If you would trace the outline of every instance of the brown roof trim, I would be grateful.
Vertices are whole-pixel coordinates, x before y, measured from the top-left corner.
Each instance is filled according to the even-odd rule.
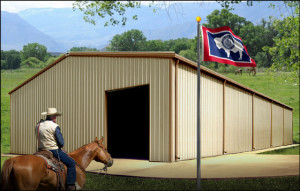
[[[201,70],[210,75],[218,78],[222,80],[226,81],[226,83],[229,83],[250,92],[269,100],[270,101],[276,103],[289,109],[293,110],[293,108],[269,97],[261,93],[246,86],[231,79],[218,73],[203,66],[199,66],[201,67]],[[184,63],[196,69],[197,69],[197,65],[196,63],[181,56],[176,54],[175,57]]]
[[[51,64],[50,64],[46,67],[41,70],[37,73],[27,80],[25,81],[21,84],[9,92],[9,94],[11,94],[26,84],[41,74],[61,61],[67,57],[65,54],[63,55],[56,60]]]
[[[141,57],[146,58],[144,57],[149,57],[154,58],[152,57],[159,58],[174,58],[176,54],[173,52],[71,52],[67,54],[69,55],[67,56],[74,56],[87,57],[91,56],[100,57]]]
[[[51,64],[46,67],[30,78],[9,92],[9,94],[11,94],[29,82],[61,61],[70,56],[79,57],[131,57],[152,58],[171,58],[180,60],[181,62],[191,66],[196,69],[197,68],[197,64],[196,63],[177,54],[173,52],[69,52],[71,53],[67,53],[60,57]],[[292,110],[293,110],[293,108],[273,99],[263,94],[245,86],[235,81],[209,69],[203,66],[201,66],[201,70],[208,74],[230,83],[253,93],[283,106]]]

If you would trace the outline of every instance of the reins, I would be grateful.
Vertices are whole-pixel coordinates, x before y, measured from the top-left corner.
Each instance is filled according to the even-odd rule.
[[[90,172],[96,171],[100,170],[100,172],[98,172],[98,174],[102,173],[102,171],[105,171],[105,175],[107,175],[107,170],[108,172],[107,167],[106,165],[101,169],[90,170]]]
[[[101,171],[97,174],[99,174],[103,171],[105,171],[106,172],[105,175],[107,174],[107,166],[105,165],[102,169],[90,170],[91,172],[100,170]],[[81,170],[85,173],[87,173],[87,172],[81,165],[76,162],[75,163],[80,169]]]
[[[76,166],[78,166],[80,170],[81,170],[85,173],[86,173],[85,169],[79,164],[75,161]]]
[[[107,171],[107,165],[103,164],[106,165],[104,167],[100,169],[90,170],[90,172],[96,171],[100,170],[100,172],[98,172],[98,174],[102,173],[103,170],[104,171],[106,176],[107,174],[108,169]],[[87,173],[87,172],[80,164],[75,161],[76,166],[82,171],[85,173]],[[105,150],[101,145],[97,144],[101,149]]]

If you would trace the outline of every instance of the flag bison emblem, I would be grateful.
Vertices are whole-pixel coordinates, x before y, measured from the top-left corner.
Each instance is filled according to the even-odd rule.
[[[235,40],[235,38],[233,38],[231,34],[226,34],[219,38],[214,38],[214,40],[218,49],[220,49],[222,48],[227,54],[228,59],[230,56],[230,51],[232,51],[234,53],[239,52],[239,60],[242,60],[243,46],[239,41]]]

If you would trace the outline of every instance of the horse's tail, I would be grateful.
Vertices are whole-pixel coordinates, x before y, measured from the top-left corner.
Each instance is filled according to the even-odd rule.
[[[3,165],[2,172],[1,176],[2,178],[1,184],[2,190],[9,190],[13,188],[10,187],[10,183],[12,180],[10,179],[11,173],[13,166],[15,160],[12,157],[11,159],[7,159],[4,163]],[[11,186],[13,186],[12,183]]]

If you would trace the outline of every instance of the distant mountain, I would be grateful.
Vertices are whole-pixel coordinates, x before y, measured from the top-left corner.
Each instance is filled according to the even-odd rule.
[[[13,49],[18,50],[22,50],[24,45],[35,42],[46,46],[48,51],[53,51],[64,52],[67,50],[62,43],[58,43],[49,36],[38,30],[23,19],[19,17],[19,15],[2,11],[1,12],[1,50],[9,50]]]
[[[104,27],[105,20],[99,18],[95,26],[83,20],[83,13],[79,11],[75,11],[71,8],[37,8],[29,9],[19,12],[18,15],[34,27],[47,35],[48,39],[50,38],[60,43],[58,48],[50,48],[54,52],[61,52],[61,50],[68,50],[73,47],[83,46],[101,49],[108,45],[113,36],[132,29],[142,30],[148,41],[157,39],[164,40],[183,38],[194,38],[196,35],[196,22],[195,18],[200,15],[202,18],[201,24],[206,23],[206,18],[214,9],[223,9],[217,2],[198,2],[196,3],[181,3],[177,5],[172,5],[164,9],[158,9],[156,13],[153,13],[153,9],[146,6],[142,6],[138,9],[134,9],[125,14],[130,18],[137,13],[138,21],[128,20],[126,26],[112,26]],[[245,3],[241,3],[235,6],[233,13],[237,14],[256,24],[260,22],[262,18],[268,19],[269,16],[275,16],[279,18],[281,14],[286,14],[285,12],[281,12],[277,9],[268,8],[270,2],[261,2],[259,3],[254,1],[253,6],[249,7]],[[17,28],[17,22],[15,27],[8,25],[16,36],[20,39],[20,31],[25,31],[21,28]],[[0,19],[9,23],[16,21],[5,21],[5,17]],[[40,40],[41,38],[36,38]]]

